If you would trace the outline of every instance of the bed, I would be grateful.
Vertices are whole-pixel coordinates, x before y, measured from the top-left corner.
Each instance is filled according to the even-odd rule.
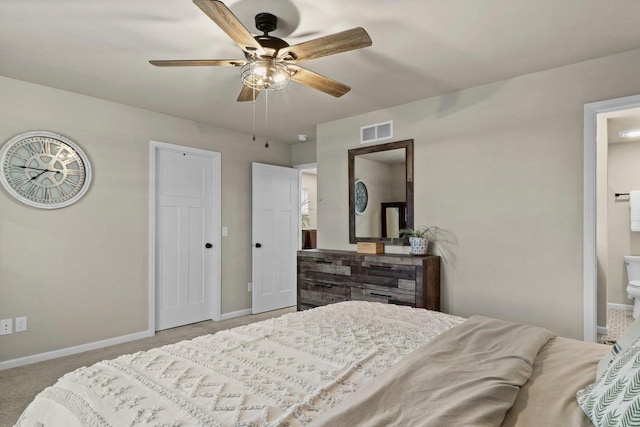
[[[559,338],[546,329],[477,316],[468,319],[422,309],[360,301],[349,301],[294,313],[143,352],[126,355],[73,371],[40,393],[21,415],[17,426],[293,426],[451,426],[586,426],[592,424],[576,399],[576,392],[594,383],[598,362],[611,353],[611,347]],[[601,403],[591,404],[591,411],[601,413]],[[634,358],[628,357],[625,363],[632,364]]]

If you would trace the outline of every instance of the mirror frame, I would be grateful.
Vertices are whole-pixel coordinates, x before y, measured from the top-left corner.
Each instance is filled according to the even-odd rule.
[[[356,237],[356,232],[355,227],[356,223],[354,186],[355,180],[355,156],[360,155],[384,151],[399,149],[405,148],[406,180],[406,228],[413,228],[414,216],[414,212],[413,165],[414,161],[413,152],[413,139],[393,142],[358,148],[348,150],[348,178],[349,200],[349,242],[353,244],[360,242],[383,242],[388,245],[395,245],[400,246],[408,244],[407,239],[396,239],[380,237]]]

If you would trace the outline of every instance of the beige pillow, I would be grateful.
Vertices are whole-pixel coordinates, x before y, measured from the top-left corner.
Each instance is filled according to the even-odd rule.
[[[640,315],[632,324],[626,332],[618,340],[614,345],[610,353],[608,353],[599,361],[596,378],[599,379],[604,372],[608,367],[620,354],[640,337]]]

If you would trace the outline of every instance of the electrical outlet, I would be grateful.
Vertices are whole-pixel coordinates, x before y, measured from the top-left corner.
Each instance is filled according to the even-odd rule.
[[[22,332],[27,331],[27,317],[25,316],[23,317],[16,317],[15,320],[15,332]]]
[[[248,282],[248,292],[251,292],[252,290],[252,282]]]
[[[3,319],[1,320],[0,321],[0,335],[12,334],[12,319]]]
[[[222,229],[222,236],[224,237],[228,237],[229,233],[229,230],[227,226],[223,226]]]

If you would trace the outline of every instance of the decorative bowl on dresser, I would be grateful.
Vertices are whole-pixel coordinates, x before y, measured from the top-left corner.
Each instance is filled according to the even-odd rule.
[[[360,300],[403,305],[440,311],[440,256],[415,256],[400,254],[363,254],[350,251],[328,250],[305,250],[297,253],[297,309],[303,310],[337,302],[353,300]]]

